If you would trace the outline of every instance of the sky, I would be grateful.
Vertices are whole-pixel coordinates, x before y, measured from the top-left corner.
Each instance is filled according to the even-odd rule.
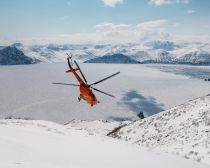
[[[174,39],[178,40],[199,41],[210,42],[210,0],[0,0],[0,44],[5,44],[17,42],[21,42],[29,44],[58,43],[73,43],[77,44],[84,43],[115,43],[138,42],[146,40],[160,39],[167,40]]]

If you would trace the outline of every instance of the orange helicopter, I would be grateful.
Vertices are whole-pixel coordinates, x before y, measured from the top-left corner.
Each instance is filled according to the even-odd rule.
[[[79,102],[82,99],[88,103],[92,106],[98,104],[96,103],[100,103],[99,102],[93,92],[92,89],[96,91],[104,94],[108,96],[114,97],[116,97],[110,94],[100,90],[93,87],[93,85],[95,85],[104,81],[114,76],[119,74],[121,72],[118,72],[100,80],[91,84],[88,84],[86,79],[81,69],[76,61],[74,59],[74,62],[76,66],[76,68],[73,68],[72,55],[67,54],[68,56],[67,60],[68,62],[69,70],[66,71],[66,73],[72,72],[74,76],[75,76],[79,83],[80,84],[76,84],[60,83],[51,83],[53,84],[66,85],[75,86],[79,86],[80,90],[80,96],[78,98]],[[78,75],[76,71],[79,71],[82,77],[82,78]]]

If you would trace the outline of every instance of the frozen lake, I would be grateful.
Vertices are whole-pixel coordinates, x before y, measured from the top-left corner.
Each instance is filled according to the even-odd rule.
[[[202,80],[188,77],[183,73],[179,75],[168,72],[163,72],[158,69],[147,65],[101,64],[80,64],[81,68],[90,84],[120,70],[121,74],[117,76],[97,85],[95,87],[116,96],[114,99],[100,93],[94,92],[96,96],[101,103],[93,107],[83,101],[78,102],[79,90],[77,87],[68,86],[52,85],[51,82],[56,82],[77,83],[72,74],[64,72],[67,68],[66,63],[52,63],[50,64],[23,65],[15,66],[0,66],[0,118],[4,118],[11,115],[15,117],[29,117],[33,119],[40,119],[53,121],[61,123],[65,123],[73,119],[84,119],[93,120],[97,119],[110,120],[137,119],[137,115],[140,111],[144,111],[146,115],[151,115],[183,103],[187,101],[210,93],[210,82],[206,82]],[[208,70],[210,67],[199,67]],[[198,67],[192,67],[195,72]],[[175,69],[180,69],[178,65]]]

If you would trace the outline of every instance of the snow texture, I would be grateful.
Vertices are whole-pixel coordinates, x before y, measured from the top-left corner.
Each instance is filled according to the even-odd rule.
[[[106,81],[97,85],[97,88],[112,94],[117,97],[114,99],[100,93],[94,92],[100,103],[93,108],[84,101],[78,102],[79,91],[78,87],[54,85],[50,83],[55,82],[78,83],[71,73],[66,74],[67,67],[67,63],[54,63],[52,64],[35,64],[28,66],[24,65],[14,66],[0,66],[0,94],[0,118],[5,118],[10,116],[23,118],[40,119],[62,123],[66,123],[73,119],[86,120],[113,120],[117,121],[138,119],[137,115],[140,111],[144,111],[145,115],[149,116],[175,106],[192,99],[208,94],[209,92],[210,83],[200,80],[194,79],[190,79],[187,77],[164,72],[139,64],[133,65],[124,65],[120,64],[116,65],[106,64],[80,64],[81,67],[89,83],[92,83],[116,72],[120,71],[120,74]]]
[[[130,167],[135,168],[143,167],[152,168],[178,168],[182,167],[187,168],[206,168],[210,166],[203,164],[177,157],[163,154],[152,153],[139,148],[134,145],[111,138],[103,136],[97,136],[89,135],[87,131],[81,130],[76,130],[70,127],[44,121],[5,120],[0,120],[0,159],[1,157],[0,167],[5,168],[60,168],[67,168],[71,167],[76,168],[126,168]]]
[[[131,123],[112,134],[111,136],[131,142],[131,143],[140,145],[148,148],[152,151],[159,151],[173,154],[182,156],[186,158],[205,163],[210,164],[210,95],[196,99],[168,110],[142,120]]]

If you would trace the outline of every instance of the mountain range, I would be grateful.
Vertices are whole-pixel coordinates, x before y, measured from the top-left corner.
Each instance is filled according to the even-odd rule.
[[[24,55],[29,57],[35,60],[40,60],[34,62],[62,62],[66,60],[66,53],[72,53],[75,59],[82,62],[105,63],[155,63],[178,64],[185,64],[206,65],[210,65],[210,43],[193,42],[173,41],[162,41],[158,40],[156,41],[149,41],[142,43],[113,44],[93,45],[88,44],[86,45],[60,44],[34,45],[24,45],[20,43],[16,43],[11,45],[10,47],[16,47],[20,51],[24,53]],[[0,50],[1,52],[10,49],[1,45]]]

